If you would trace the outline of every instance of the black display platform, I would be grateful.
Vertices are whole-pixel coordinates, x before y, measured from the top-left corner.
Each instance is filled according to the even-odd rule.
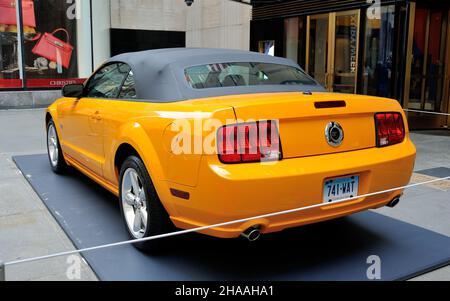
[[[83,253],[84,257],[101,280],[367,280],[366,271],[369,266],[366,262],[369,255],[378,255],[381,260],[381,280],[396,280],[407,279],[450,263],[450,238],[422,228],[371,212],[364,212],[343,219],[302,227],[264,236],[253,244],[241,239],[231,240],[213,238],[197,234],[190,234],[174,238],[172,249],[164,255],[152,256],[140,252],[130,245]],[[117,199],[92,181],[74,170],[63,176],[52,174],[46,154],[14,157],[16,164],[77,248],[82,248],[122,241],[128,239],[121,217]]]

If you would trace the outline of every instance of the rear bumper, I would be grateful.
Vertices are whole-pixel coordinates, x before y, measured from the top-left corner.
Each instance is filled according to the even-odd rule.
[[[360,195],[404,186],[408,184],[414,168],[416,149],[410,140],[406,139],[403,143],[385,148],[373,148],[349,152],[283,160],[279,162],[266,164],[248,164],[226,165],[220,163],[216,156],[205,156],[202,160],[199,172],[199,181],[197,187],[188,187],[168,182],[170,187],[190,192],[190,200],[181,200],[174,197],[170,198],[170,206],[176,212],[169,212],[175,225],[183,229],[215,224],[313,205],[322,203],[323,186],[326,179],[348,175],[360,175],[359,190]],[[209,229],[201,232],[209,235],[226,238],[238,237],[244,230],[254,225],[260,225],[262,233],[279,231],[283,229],[326,220],[385,205],[395,197],[402,194],[402,189],[391,192],[337,204],[327,205],[294,213],[271,217],[223,227]]]

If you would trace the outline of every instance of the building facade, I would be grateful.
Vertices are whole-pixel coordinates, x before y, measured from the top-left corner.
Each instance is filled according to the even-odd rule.
[[[64,84],[82,82],[104,61],[114,55],[125,52],[171,47],[217,47],[249,50],[251,6],[228,0],[198,0],[190,7],[186,6],[183,0],[0,0],[0,108],[35,107],[47,105],[60,94],[59,90]]]
[[[355,93],[394,98],[400,101],[404,108],[414,110],[450,113],[450,1],[446,0],[407,1],[397,0],[342,0],[338,1],[320,0],[292,0],[273,3],[254,2],[253,6],[251,26],[251,50],[290,58],[297,62],[311,75],[330,91],[346,93]],[[449,116],[408,112],[410,123],[414,129],[450,127]]]

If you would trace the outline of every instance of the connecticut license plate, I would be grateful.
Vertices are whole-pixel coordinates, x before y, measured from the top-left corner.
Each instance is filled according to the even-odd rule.
[[[329,203],[348,198],[354,197],[358,195],[359,177],[357,176],[353,176],[349,177],[326,180],[324,185],[323,200],[324,203]]]

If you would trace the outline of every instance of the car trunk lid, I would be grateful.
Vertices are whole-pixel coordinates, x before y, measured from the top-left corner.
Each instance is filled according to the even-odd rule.
[[[302,157],[351,151],[376,147],[376,134],[374,116],[375,112],[390,110],[397,111],[399,106],[394,100],[363,96],[331,93],[268,93],[264,94],[244,95],[222,98],[214,101],[234,107],[237,122],[246,122],[254,120],[278,120],[283,154],[284,158]],[[332,146],[326,136],[326,126],[333,122],[338,124],[342,127],[344,138],[341,144]]]

